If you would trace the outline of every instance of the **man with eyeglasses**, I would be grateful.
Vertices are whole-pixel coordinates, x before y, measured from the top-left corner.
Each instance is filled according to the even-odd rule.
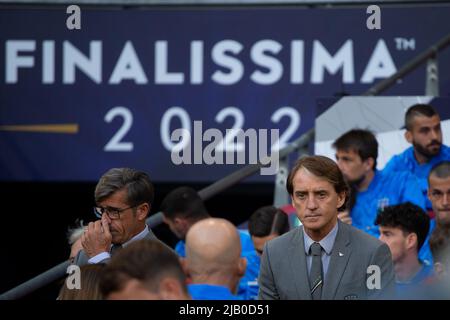
[[[143,172],[128,168],[112,168],[100,178],[95,190],[95,200],[97,205],[94,209],[94,213],[100,219],[94,222],[90,222],[81,238],[83,248],[75,258],[75,263],[78,265],[89,263],[94,263],[107,262],[115,251],[132,242],[142,239],[157,239],[146,223],[146,219],[154,199],[154,188],[147,174]]]

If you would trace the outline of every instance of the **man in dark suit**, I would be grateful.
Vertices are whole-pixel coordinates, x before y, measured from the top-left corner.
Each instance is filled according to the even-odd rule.
[[[147,174],[143,172],[128,168],[113,168],[104,174],[99,181],[95,190],[95,200],[97,205],[94,209],[96,216],[101,219],[89,224],[81,238],[83,248],[75,258],[75,264],[80,265],[88,263],[96,263],[105,262],[109,260],[116,250],[134,241],[142,239],[156,239],[156,237],[146,224],[146,218],[150,210],[154,197],[154,188]]]
[[[338,166],[331,159],[321,156],[312,156],[299,159],[288,176],[286,185],[299,219],[303,225],[267,243],[263,252],[259,280],[259,299],[350,299],[391,298],[394,290],[394,275],[391,255],[388,247],[377,239],[360,231],[353,227],[337,221],[338,211],[345,209],[349,189]]]

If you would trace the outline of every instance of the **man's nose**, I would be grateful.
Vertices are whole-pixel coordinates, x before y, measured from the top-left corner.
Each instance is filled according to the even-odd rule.
[[[106,212],[105,211],[102,215],[102,219],[104,219],[109,223],[107,224],[111,224],[111,220]]]
[[[442,203],[443,206],[448,207],[450,204],[450,193],[448,192],[447,192],[443,194]]]
[[[314,196],[309,196],[307,199],[306,203],[307,209],[313,210],[317,208],[317,202]]]
[[[439,139],[439,135],[438,131],[434,130],[431,130],[431,139],[433,140],[437,140]]]
[[[337,164],[339,169],[340,169],[340,171],[344,173],[345,169],[345,164],[344,166],[343,161],[339,160],[337,160]]]

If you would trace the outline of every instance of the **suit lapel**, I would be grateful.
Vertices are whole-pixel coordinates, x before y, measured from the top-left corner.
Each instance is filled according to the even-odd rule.
[[[322,299],[327,300],[334,299],[337,289],[350,257],[351,253],[350,246],[350,241],[347,226],[342,223],[338,220],[338,230],[331,254],[330,260],[326,277],[325,276],[324,286],[322,290]]]
[[[299,227],[292,240],[289,248],[287,254],[290,261],[293,277],[294,282],[297,290],[298,295],[298,299],[311,300],[312,298],[310,293],[309,282],[308,278],[306,257],[304,249],[303,227]]]
[[[151,227],[148,227],[148,231],[149,231],[147,235],[144,238],[144,239],[149,240],[153,240],[157,239],[156,237],[150,228]]]

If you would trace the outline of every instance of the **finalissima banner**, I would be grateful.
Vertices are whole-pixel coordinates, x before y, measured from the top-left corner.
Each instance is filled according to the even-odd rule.
[[[450,32],[450,6],[436,5],[416,7],[381,7],[381,29],[368,30],[366,7],[346,9],[258,8],[229,7],[197,8],[97,9],[81,7],[80,29],[69,29],[66,22],[69,17],[65,7],[40,9],[25,7],[0,9],[0,181],[93,181],[111,167],[133,167],[147,171],[154,181],[213,182],[241,166],[225,156],[237,149],[248,153],[244,164],[260,158],[262,149],[269,149],[277,142],[282,147],[314,126],[316,98],[339,94],[361,94],[376,82],[393,74],[406,62]],[[425,72],[424,67],[404,79],[386,93],[392,95],[423,95],[425,85]],[[450,82],[450,55],[447,51],[439,55],[441,94],[447,95]],[[226,131],[233,128],[249,131],[245,141],[236,141],[236,131]],[[178,127],[185,129],[181,135],[173,134]],[[263,129],[279,129],[279,140],[273,131]],[[266,176],[257,179],[271,181],[274,177]],[[257,152],[256,158],[249,155]]]

